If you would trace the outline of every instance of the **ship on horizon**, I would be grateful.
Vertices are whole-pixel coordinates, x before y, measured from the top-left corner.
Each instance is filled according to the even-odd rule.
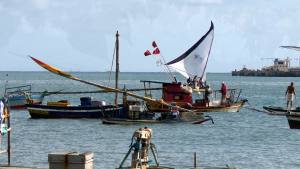
[[[284,59],[276,58],[274,58],[273,63],[274,64],[270,66],[266,66],[261,69],[253,70],[255,69],[249,69],[244,66],[241,70],[236,70],[232,71],[232,76],[261,76],[280,77],[300,77],[300,66],[294,67],[290,66],[290,61],[292,60],[288,57]]]

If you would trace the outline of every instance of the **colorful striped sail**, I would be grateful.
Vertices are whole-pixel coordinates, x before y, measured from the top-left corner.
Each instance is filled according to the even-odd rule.
[[[29,56],[32,60],[42,67],[51,72],[67,78],[74,78],[73,76],[68,73],[62,71],[55,67],[49,65],[31,56]]]

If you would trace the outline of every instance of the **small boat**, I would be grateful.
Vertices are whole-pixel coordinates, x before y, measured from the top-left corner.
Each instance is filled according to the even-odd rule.
[[[122,112],[126,110],[121,105],[117,107],[112,105],[107,105],[103,104],[103,101],[88,101],[91,99],[88,97],[85,97],[81,98],[81,105],[71,105],[65,100],[60,101],[56,102],[48,102],[47,105],[39,104],[26,104],[27,110],[28,110],[31,117],[32,118],[100,118],[104,117],[105,114],[124,113]]]
[[[191,110],[195,111],[206,112],[238,112],[247,101],[247,99],[240,99],[241,90],[235,89],[231,89],[227,90],[229,94],[226,100],[221,99],[220,90],[212,91],[209,86],[205,84],[206,74],[206,69],[214,37],[214,26],[212,22],[210,28],[205,35],[201,37],[198,41],[185,52],[180,56],[165,64],[169,70],[170,68],[179,73],[187,79],[187,84],[176,81],[178,80],[173,76],[175,81],[171,82],[143,81],[145,89],[145,95],[151,97],[151,93],[146,93],[148,87],[151,83],[162,84],[162,94],[161,99],[169,104],[174,103],[181,107]],[[152,111],[168,111],[168,107],[162,107],[161,105],[151,104],[148,104],[148,109]],[[213,99],[209,99],[212,93]]]
[[[5,90],[5,96],[9,97],[8,98],[8,103],[11,109],[23,109],[27,107],[25,106],[27,102],[26,100],[28,96],[29,98],[30,98],[33,104],[38,104],[42,103],[43,100],[47,93],[46,92],[42,92],[39,94],[32,94],[31,89],[31,85],[25,85],[21,86],[11,87],[6,87]],[[25,96],[26,94],[27,96]]]
[[[296,114],[290,113],[292,114],[288,114],[286,115],[289,125],[290,129],[300,129],[300,114]]]
[[[285,109],[287,108],[276,106],[263,106],[263,110],[264,108],[267,112],[267,114],[272,115],[277,115],[284,116],[288,114],[300,115],[300,107],[293,108],[289,110]]]
[[[286,116],[287,119],[289,124],[290,129],[300,129],[300,107],[297,107],[293,109],[289,110],[286,109],[286,108],[274,106],[263,106],[263,108],[267,111],[266,113],[270,115],[273,115]]]
[[[141,81],[141,82],[150,84],[148,86],[152,83],[162,83],[162,100],[170,104],[174,103],[180,107],[198,112],[238,112],[243,106],[247,101],[247,99],[240,99],[241,90],[233,89],[228,89],[229,95],[224,103],[221,103],[221,96],[219,90],[213,91],[212,90],[212,94],[215,98],[208,102],[206,101],[204,92],[200,92],[194,93],[186,89],[186,86],[184,86],[180,83],[172,83],[152,81]],[[154,104],[148,103],[147,106],[150,111],[159,112],[168,112],[170,107]],[[150,93],[146,93],[147,96],[150,96]],[[147,91],[147,88],[144,89]],[[148,85],[143,85],[146,86]]]
[[[101,119],[103,124],[116,125],[114,124],[123,125],[129,125],[133,124],[146,123],[161,123],[161,121],[149,119],[149,120],[144,119],[136,120],[127,119],[121,118],[114,118],[112,119],[108,118],[105,118]]]
[[[263,106],[263,109],[267,111],[265,112],[270,115],[274,115],[285,116],[287,114],[288,110],[286,108],[277,106]],[[293,110],[295,109],[290,109]]]
[[[172,110],[168,112],[155,112],[147,111],[147,109],[145,105],[129,105],[129,106],[126,112],[125,111],[121,114],[116,114],[116,113],[111,116],[109,116],[113,114],[107,114],[105,117],[101,118],[103,124],[112,124],[127,125],[131,124],[148,123],[165,123],[184,122],[188,122],[194,124],[202,124],[203,122],[210,121],[213,123],[213,119],[209,116],[203,116],[203,114],[199,112],[193,112],[195,113],[187,112],[180,112],[177,110]]]

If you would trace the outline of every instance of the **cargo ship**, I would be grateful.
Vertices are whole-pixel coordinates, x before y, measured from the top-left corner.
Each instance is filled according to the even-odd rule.
[[[264,67],[261,69],[253,70],[255,69],[249,69],[245,67],[244,68],[240,70],[236,70],[232,71],[232,76],[262,76],[281,77],[300,77],[300,67],[291,67],[290,64],[290,59],[287,57],[286,59],[282,59],[276,58],[273,60],[273,65]]]

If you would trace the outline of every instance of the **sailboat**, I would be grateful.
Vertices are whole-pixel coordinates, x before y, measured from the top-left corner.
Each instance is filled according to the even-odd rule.
[[[179,82],[175,81],[170,83],[163,82],[149,81],[141,81],[142,83],[150,83],[162,83],[162,98],[165,102],[170,103],[175,103],[180,106],[187,109],[196,111],[205,112],[238,112],[240,109],[247,101],[246,99],[240,99],[241,90],[233,89],[229,89],[228,92],[229,94],[225,102],[221,102],[221,98],[220,91],[211,91],[208,86],[203,85],[197,85],[197,81],[204,82],[206,79],[206,69],[214,37],[214,26],[212,21],[211,26],[205,35],[199,39],[196,43],[185,52],[181,55],[173,60],[165,64],[167,66],[173,69],[188,79],[194,79],[194,83],[187,84],[183,84]],[[158,107],[152,104],[148,104],[148,108],[153,111],[168,111],[168,107]],[[215,95],[215,99],[210,102],[207,96],[211,94]],[[198,98],[193,97],[193,92],[197,92],[195,93],[198,94]]]
[[[115,92],[115,104],[116,112],[111,114],[111,109],[109,113],[103,112],[102,121],[107,124],[121,124],[144,123],[153,123],[175,121],[180,121],[191,122],[197,124],[210,120],[212,118],[207,119],[202,113],[195,112],[181,107],[176,105],[172,105],[163,101],[164,100],[158,100],[133,93],[126,89],[119,89],[117,83],[118,79],[118,75],[116,75],[116,85],[115,88],[92,82],[81,79],[50,65],[47,64],[31,56],[29,56],[32,60],[40,66],[49,71],[57,75],[86,84],[102,89],[107,92]],[[174,115],[174,112],[156,112],[144,110],[143,111],[142,106],[138,105],[142,102],[135,101],[131,101],[127,99],[128,96],[133,97],[137,99],[142,100],[147,103],[158,106],[175,107],[179,110],[185,112],[178,115]],[[118,74],[119,70],[118,66],[119,46],[119,35],[117,31],[116,38],[116,57],[117,63],[116,74]],[[123,94],[123,104],[118,104],[118,94]],[[123,111],[121,112],[117,109],[121,106]]]

